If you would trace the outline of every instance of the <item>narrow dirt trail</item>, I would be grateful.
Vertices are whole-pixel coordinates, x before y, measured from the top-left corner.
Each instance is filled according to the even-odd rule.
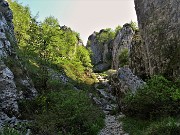
[[[118,117],[116,116],[110,115],[106,115],[105,122],[106,126],[100,131],[99,135],[129,135],[129,134],[124,132],[122,128],[122,123],[118,121]]]
[[[98,84],[95,84],[95,88],[98,93],[98,96],[95,96],[91,95],[93,100],[94,100],[96,104],[100,106],[100,107],[103,111],[105,114],[105,127],[100,131],[98,135],[129,135],[129,134],[124,132],[122,126],[122,122],[119,122],[119,118],[122,117],[124,117],[125,116],[121,113],[117,115],[112,114],[112,111],[116,109],[117,107],[117,105],[115,101],[116,100],[114,96],[112,95],[111,95],[109,87],[108,80],[106,78],[99,75],[97,75],[97,78],[99,82]]]

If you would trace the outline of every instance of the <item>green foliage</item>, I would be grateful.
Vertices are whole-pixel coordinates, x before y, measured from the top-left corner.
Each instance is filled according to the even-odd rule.
[[[93,83],[94,83],[94,78],[92,78],[91,73],[91,69],[90,71],[89,67],[83,67],[85,66],[82,66],[86,64],[81,64],[83,63],[77,61],[69,60],[64,59],[64,60],[59,61],[56,65],[57,65],[57,68],[63,69],[67,76],[78,83],[86,83],[90,85]]]
[[[21,103],[21,107],[25,107],[26,112],[23,113],[25,114],[29,114],[34,115],[35,119],[35,121],[33,122],[31,127],[34,134],[47,134],[52,135],[60,133],[65,134],[78,134],[91,135],[97,134],[100,129],[104,126],[104,120],[103,122],[104,117],[103,113],[97,106],[93,105],[91,101],[88,97],[87,93],[83,91],[79,91],[71,90],[65,89],[67,90],[55,91],[49,92],[48,94],[40,96],[35,100],[34,101]]]
[[[67,89],[73,89],[73,85],[69,83],[65,85],[63,84],[64,83],[58,80],[52,79],[54,80],[50,79],[49,79],[47,83],[48,90],[52,91],[50,90],[62,89],[60,90]]]
[[[31,128],[34,133],[41,134],[47,134],[51,135],[58,134],[96,134],[104,124],[103,120],[104,116],[101,110],[96,106],[92,102],[88,97],[88,93],[84,92],[90,89],[95,80],[91,73],[91,63],[89,51],[83,46],[79,45],[81,40],[79,34],[67,27],[61,27],[57,19],[52,16],[46,18],[42,23],[37,21],[37,16],[32,17],[28,7],[24,7],[16,1],[9,0],[14,14],[14,19],[15,33],[20,47],[17,49],[18,55],[21,59],[23,65],[25,65],[31,78],[32,78],[36,88],[39,93],[39,97],[31,101],[26,100],[18,103],[22,119],[28,119],[33,121]],[[68,77],[68,83],[64,84],[58,80],[53,80],[48,73],[48,69],[51,69],[60,73],[65,73]],[[75,87],[84,91],[78,91],[73,87]]]
[[[96,88],[99,89],[105,89],[107,86],[103,84],[99,83],[96,84],[98,84]]]
[[[120,68],[121,67],[122,67],[129,64],[129,54],[128,49],[123,49],[120,54],[119,57]]]
[[[180,120],[176,119],[178,118],[174,119],[176,118],[166,117],[168,118],[165,118],[159,121],[151,123],[147,129],[147,131],[146,135],[179,135],[180,133]]]
[[[173,82],[169,81],[168,80],[161,76],[153,76],[147,83],[147,85],[143,88],[137,91],[136,94],[128,94],[125,96],[124,103],[126,106],[126,113],[129,114],[137,115],[145,117],[154,117],[161,116],[166,115],[164,116],[176,115],[180,113],[180,88],[176,86]]]
[[[23,47],[26,45],[26,42],[29,38],[29,34],[28,36],[27,32],[29,30],[30,26],[31,15],[29,7],[27,6],[24,7],[21,5],[16,1],[8,0],[8,2],[10,5],[10,7],[13,11],[13,21],[15,29],[15,34],[17,38],[17,40],[20,46]]]
[[[97,36],[97,39],[98,43],[102,44],[107,43],[114,39],[115,34],[113,30],[110,28],[105,29],[101,30]]]
[[[115,29],[115,35],[117,35],[122,28],[122,26],[118,25]]]
[[[84,67],[92,67],[91,63],[90,54],[88,50],[83,46],[78,46],[77,49],[76,57],[77,61],[81,61],[81,63],[82,63]]]
[[[0,135],[21,135],[16,129],[8,127],[5,127],[0,130]]]
[[[20,4],[18,2],[9,0],[10,1],[10,5],[14,13],[14,20],[15,30],[16,36],[19,42],[19,47],[17,50],[19,56],[21,57],[23,65],[25,65],[34,81],[38,89],[46,89],[47,87],[48,76],[47,75],[47,68],[55,67],[58,70],[63,69],[72,80],[77,81],[81,81],[86,77],[88,81],[92,80],[93,81],[91,77],[86,75],[90,73],[90,68],[92,67],[89,52],[84,46],[78,45],[81,40],[78,33],[73,31],[67,27],[61,27],[57,19],[52,16],[48,17],[41,23],[37,22],[37,16],[33,17],[31,16],[30,11],[28,7],[24,7]],[[24,16],[25,20],[21,22],[22,16]],[[20,26],[26,26],[22,30]],[[22,12],[24,15],[19,16]],[[18,34],[19,33],[23,36],[19,36]]]
[[[139,119],[134,117],[123,117],[125,118],[121,118],[120,121],[123,122],[123,130],[124,130],[131,135],[145,135],[146,129],[149,125],[150,123],[150,121],[146,120]]]
[[[135,31],[139,29],[136,22],[131,21],[130,24],[131,28]]]
[[[156,120],[143,120],[135,118],[129,117],[124,117],[126,118],[121,118],[121,120],[123,123],[123,129],[131,135],[179,135],[180,133],[180,128],[179,123],[180,125],[180,119],[178,118],[169,117],[165,118],[160,118]]]

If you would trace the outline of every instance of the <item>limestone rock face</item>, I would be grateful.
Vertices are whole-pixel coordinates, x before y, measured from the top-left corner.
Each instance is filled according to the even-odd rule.
[[[125,50],[123,49],[127,49],[129,53],[134,32],[131,27],[130,24],[125,24],[115,37],[115,38],[111,40],[104,43],[102,43],[98,42],[98,36],[102,34],[101,33],[105,32],[105,30],[102,30],[98,33],[94,32],[90,37],[89,35],[88,44],[89,45],[87,45],[90,49],[92,53],[91,57],[92,63],[94,66],[94,71],[101,72],[108,69],[112,68],[117,70],[120,66],[119,55]]]
[[[139,77],[143,79],[146,79],[147,77],[147,75],[145,71],[145,51],[143,49],[144,43],[142,39],[139,31],[135,31],[135,33],[132,40],[130,49],[129,60],[129,66],[133,73]]]
[[[17,120],[15,120],[18,115],[18,105],[17,101],[21,99],[22,98],[31,98],[37,95],[37,92],[33,85],[31,81],[28,77],[19,60],[15,52],[14,46],[16,45],[16,39],[14,35],[14,29],[12,21],[13,17],[12,11],[11,11],[7,2],[3,0],[1,0],[0,3],[0,127],[5,123],[13,123]]]
[[[100,43],[98,40],[98,36],[102,33],[106,31],[104,30],[102,30],[98,33],[94,32],[93,34],[89,36],[88,40],[88,44],[87,46],[91,51],[92,52],[91,57],[92,63],[94,66],[93,70],[96,72],[101,72],[110,68],[111,66],[112,49],[111,45],[111,41],[109,41],[105,43]]]
[[[128,49],[129,51],[131,44],[132,40],[134,33],[134,32],[129,24],[125,24],[121,30],[120,30],[118,34],[115,38],[112,45],[113,46],[112,55],[112,69],[116,69],[116,70],[120,67],[119,56],[123,51],[124,49]]]
[[[118,85],[121,84],[121,86],[119,87],[115,87],[116,89],[120,89],[117,91],[126,91],[130,90],[133,93],[135,93],[137,89],[141,88],[145,83],[144,81],[143,81],[138,77],[132,73],[131,69],[130,69],[127,67],[122,67],[124,68],[119,68],[117,71],[117,73],[113,75],[111,79],[112,79],[111,82],[115,82],[112,80],[116,80],[115,83],[116,81],[115,86],[117,83]],[[111,85],[114,86],[114,85],[115,84]],[[117,82],[118,80],[118,83]]]
[[[17,97],[17,93],[16,86],[14,80],[14,76],[10,69],[6,66],[2,64],[1,63],[0,78],[0,92],[1,98],[0,96],[1,101],[0,106],[3,111],[7,113],[16,113],[18,112]]]
[[[110,79],[111,86],[111,90],[116,97],[117,97],[117,101],[120,108],[123,109],[123,105],[122,100],[126,93],[128,92],[135,93],[138,89],[143,87],[145,84],[145,82],[138,77],[132,73],[131,69],[130,69],[127,67],[122,67],[124,68],[119,68],[116,73],[111,76]]]
[[[50,68],[48,68],[48,73],[49,77],[51,80],[55,80],[59,82],[62,82],[63,84],[67,84],[69,80],[67,76],[66,77],[65,73],[60,73]]]
[[[135,7],[138,19],[138,23],[141,34],[142,37],[145,43],[143,47],[143,49],[145,53],[144,62],[145,60],[145,67],[146,73],[150,75],[159,74],[163,74],[168,77],[171,77],[175,79],[180,78],[180,1],[178,0],[134,0],[135,2]]]

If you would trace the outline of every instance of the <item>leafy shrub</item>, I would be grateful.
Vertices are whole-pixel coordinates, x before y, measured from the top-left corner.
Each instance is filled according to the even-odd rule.
[[[120,119],[123,124],[123,129],[131,135],[179,135],[180,133],[180,119],[176,117],[171,117],[161,118],[154,120],[145,120],[132,117],[124,117]]]
[[[87,50],[89,49],[87,49],[83,46],[78,46],[77,49],[76,57],[77,61],[81,61],[83,66],[86,67],[92,67],[91,62],[90,56],[90,52]]]
[[[123,122],[123,130],[130,134],[131,135],[145,135],[146,129],[149,125],[150,123],[150,121],[136,118],[134,117],[124,117],[119,119],[121,120],[119,121]]]
[[[0,130],[0,135],[20,135],[20,134],[16,129],[8,127],[5,127]]]
[[[111,28],[105,28],[107,29],[102,29],[97,35],[97,40],[99,44],[102,44],[107,43],[112,40],[114,39],[115,33]]]
[[[98,84],[96,88],[99,89],[105,89],[107,86],[106,85],[101,83],[96,83]]]
[[[50,79],[47,81],[47,85],[48,91],[52,90],[50,91],[55,91],[68,89],[72,89],[73,91],[74,87],[71,83],[69,83],[67,82],[66,84],[64,83],[60,80],[54,80]]]
[[[176,119],[169,117],[166,118],[160,121],[149,124],[151,125],[147,128],[146,132],[146,135],[179,135],[180,133],[180,123],[178,123],[178,121]]]
[[[137,31],[139,29],[137,23],[132,21],[130,23],[131,28],[135,31]]]
[[[123,49],[120,54],[119,57],[120,68],[121,67],[122,67],[126,65],[128,65],[129,60],[128,57],[129,53],[128,55],[128,49]]]
[[[144,117],[153,117],[165,115],[169,116],[170,115],[176,115],[180,113],[180,88],[175,85],[174,84],[173,82],[169,81],[163,77],[161,76],[154,76],[148,81],[146,86],[143,88],[137,91],[136,94],[129,93],[125,96],[124,101],[125,107],[124,112],[130,115],[136,115]]]
[[[31,128],[34,134],[44,135],[45,134],[51,135],[63,133],[61,134],[76,134],[91,135],[97,134],[100,129],[104,126],[104,115],[102,111],[96,106],[92,103],[92,102],[88,97],[87,93],[83,91],[67,90],[63,90],[58,92],[56,91],[49,92],[47,95],[42,95],[35,100],[31,102],[27,102],[22,105],[27,107],[22,110],[26,110],[30,109],[29,113],[28,111],[24,112],[29,114],[33,115],[35,121],[32,123]]]
[[[122,28],[122,26],[118,25],[115,29],[115,36],[117,36],[117,35]]]

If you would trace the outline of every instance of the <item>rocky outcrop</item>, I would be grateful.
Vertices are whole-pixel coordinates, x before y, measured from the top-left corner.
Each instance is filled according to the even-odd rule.
[[[134,34],[134,32],[130,25],[131,24],[125,24],[123,27],[114,38],[105,42],[101,42],[99,38],[102,34],[102,36],[104,39],[103,34],[108,31],[102,29],[99,33],[95,32],[90,36],[89,35],[87,47],[90,48],[90,49],[92,53],[91,57],[92,63],[94,66],[94,71],[97,72],[101,72],[108,69],[112,68],[117,70],[120,66],[121,62],[120,63],[119,57],[124,50],[127,49],[129,53],[132,39]]]
[[[138,77],[132,73],[131,69],[127,68],[129,67],[123,67],[125,68],[120,68],[117,72],[110,77],[111,90],[113,94],[117,97],[117,102],[119,106],[120,109],[123,109],[123,102],[122,100],[126,93],[128,92],[135,93],[138,89],[143,87],[145,84],[145,82]]]
[[[37,95],[37,92],[33,86],[32,82],[31,81],[28,77],[26,71],[23,69],[21,64],[15,52],[16,39],[14,35],[14,29],[12,21],[13,17],[12,11],[11,11],[7,2],[3,0],[0,0],[0,128],[4,123],[8,124],[7,123],[11,124],[16,122],[16,118],[19,114],[17,101],[23,98],[27,98],[30,99]]]
[[[60,83],[67,84],[69,80],[65,73],[60,73],[56,71],[51,68],[48,68],[48,72],[49,80],[53,80],[59,82]]]
[[[144,43],[142,39],[139,31],[135,31],[135,33],[132,40],[130,49],[129,60],[129,68],[132,70],[133,74],[134,74],[143,79],[146,79],[147,77],[147,75],[145,71],[145,61],[144,56],[145,58],[145,52],[143,50]]]
[[[145,55],[144,54],[145,67],[146,73],[150,75],[159,74],[163,74],[168,77],[174,78],[175,79],[180,78],[180,1],[178,0],[135,0],[135,7],[138,19],[139,28],[144,42],[143,48]]]
[[[91,55],[91,59],[93,66],[94,64],[93,70],[96,72],[101,72],[110,68],[111,67],[111,63],[112,51],[111,41],[104,42],[100,42],[98,38],[98,37],[102,36],[100,35],[106,32],[106,30],[101,30],[99,33],[95,32],[91,35],[89,36],[88,41],[87,47],[91,50],[92,54]]]
[[[116,69],[117,70],[120,66],[121,63],[120,62],[119,58],[120,54],[125,50],[123,49],[128,49],[128,51],[129,51],[131,44],[134,33],[134,32],[131,27],[130,24],[125,24],[121,30],[120,30],[118,34],[115,38],[112,45],[113,46],[112,55],[112,69]]]

